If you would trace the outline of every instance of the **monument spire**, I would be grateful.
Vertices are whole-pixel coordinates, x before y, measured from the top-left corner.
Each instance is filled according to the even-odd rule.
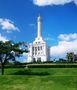
[[[42,37],[42,19],[40,15],[38,17],[38,22],[37,20],[38,25],[38,29],[37,36],[38,38]]]

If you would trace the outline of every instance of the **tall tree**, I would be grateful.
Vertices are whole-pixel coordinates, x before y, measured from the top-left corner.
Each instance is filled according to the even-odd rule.
[[[1,72],[3,76],[4,74],[4,67],[9,60],[14,61],[16,60],[16,57],[20,57],[25,51],[27,54],[28,51],[25,44],[26,43],[22,42],[15,43],[11,41],[8,41],[4,42],[0,41],[0,56],[1,68]],[[22,47],[24,47],[25,45],[25,48]]]
[[[70,62],[74,62],[74,52],[70,52],[68,53],[67,53],[66,57],[69,63]]]

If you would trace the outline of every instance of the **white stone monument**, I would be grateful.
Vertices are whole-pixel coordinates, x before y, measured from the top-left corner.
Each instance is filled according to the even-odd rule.
[[[42,19],[40,15],[38,17],[37,23],[38,29],[37,36],[33,42],[33,43],[28,45],[29,53],[28,54],[28,58],[27,62],[34,62],[34,61],[38,62],[42,61],[40,62],[45,62],[49,60],[49,49],[46,43],[43,39],[42,34]]]

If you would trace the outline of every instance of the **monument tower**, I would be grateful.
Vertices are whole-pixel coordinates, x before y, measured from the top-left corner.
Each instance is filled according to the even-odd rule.
[[[32,62],[36,61],[37,62],[41,61],[42,62],[47,62],[45,61],[49,60],[49,49],[47,45],[42,36],[42,17],[39,15],[37,19],[37,28],[38,32],[37,30],[37,36],[34,41],[33,43],[29,44],[28,49],[29,49],[28,58],[28,62]]]
[[[38,18],[37,25],[38,23],[38,31],[37,36],[38,38],[42,37],[42,19],[40,15]]]

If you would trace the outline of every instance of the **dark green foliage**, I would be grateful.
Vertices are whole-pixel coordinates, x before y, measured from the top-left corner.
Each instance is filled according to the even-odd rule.
[[[53,64],[28,64],[27,66],[30,68],[77,68],[77,64],[70,64],[66,63],[68,64],[62,64],[57,63]]]
[[[25,44],[22,42],[15,43],[11,41],[8,41],[4,42],[0,41],[0,59],[2,72],[2,76],[4,73],[4,67],[9,60],[14,61],[15,61],[17,60],[14,58],[19,57],[25,52],[28,52],[28,50],[21,47]]]

